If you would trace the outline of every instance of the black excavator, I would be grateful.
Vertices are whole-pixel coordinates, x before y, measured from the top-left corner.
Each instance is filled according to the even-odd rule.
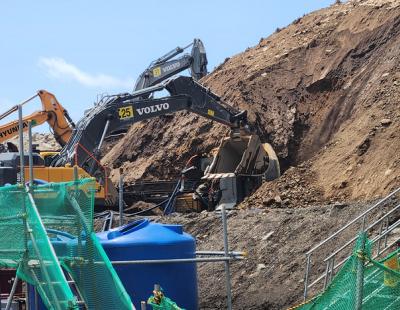
[[[140,75],[135,84],[134,91],[136,91],[150,87],[160,83],[168,78],[173,76],[187,69],[189,69],[192,78],[198,80],[207,74],[207,57],[203,42],[199,39],[195,38],[192,43],[182,48],[181,47],[177,47],[149,64],[147,69]],[[175,57],[182,53],[192,46],[191,52],[185,54],[180,57],[176,58]],[[140,98],[148,98],[149,93],[145,93]]]
[[[77,165],[90,175],[96,177],[100,184],[104,183],[104,169],[100,164],[99,160],[101,156],[100,151],[105,137],[134,123],[160,116],[186,110],[225,125],[231,128],[231,135],[223,139],[213,158],[205,169],[202,179],[209,184],[210,190],[218,194],[214,195],[213,204],[217,206],[224,204],[226,208],[232,208],[250,193],[260,186],[263,180],[271,180],[280,176],[279,163],[275,153],[269,144],[261,142],[259,137],[252,133],[247,122],[247,112],[237,110],[231,106],[221,101],[219,97],[190,77],[179,76],[135,92],[105,97],[78,122],[69,141],[52,161],[51,166],[56,167],[61,167]],[[153,98],[153,94],[166,89],[170,95],[165,97]]]

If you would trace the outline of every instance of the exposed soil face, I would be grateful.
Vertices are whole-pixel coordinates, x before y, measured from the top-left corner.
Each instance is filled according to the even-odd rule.
[[[258,45],[228,59],[201,81],[233,106],[248,110],[250,120],[264,141],[270,142],[277,152],[284,169],[308,160],[314,177],[309,186],[318,185],[321,195],[328,200],[335,196],[354,200],[374,197],[387,192],[399,182],[399,123],[400,77],[399,73],[400,31],[400,10],[398,1],[351,1],[344,4],[332,6],[300,18],[287,27],[265,39],[261,39]],[[114,168],[123,167],[128,171],[127,182],[142,179],[163,179],[176,177],[188,158],[197,153],[211,151],[228,132],[227,128],[189,113],[181,113],[133,125],[126,136],[102,160]]]
[[[303,288],[304,255],[311,247],[367,208],[370,202],[400,186],[400,27],[400,2],[396,0],[347,1],[348,2],[317,11],[298,19],[287,27],[260,41],[257,45],[228,59],[201,81],[228,102],[239,109],[246,109],[257,133],[277,150],[284,173],[280,179],[264,184],[232,213],[229,218],[230,238],[233,250],[249,250],[249,259],[233,264],[234,309],[282,309],[300,301]],[[102,160],[116,169],[122,166],[127,173],[126,180],[175,178],[190,157],[196,153],[209,152],[228,133],[228,129],[190,113],[180,113],[133,125],[123,140],[122,138]],[[157,218],[164,222],[182,223],[187,231],[197,237],[200,250],[222,250],[220,218],[214,212]],[[200,299],[202,309],[223,309],[225,297],[223,265],[199,265]]]

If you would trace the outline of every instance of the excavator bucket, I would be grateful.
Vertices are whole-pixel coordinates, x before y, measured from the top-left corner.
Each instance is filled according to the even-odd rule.
[[[227,137],[222,140],[210,165],[206,168],[203,180],[208,180],[212,183],[211,190],[218,191],[218,195],[217,209],[224,205],[226,209],[231,209],[260,186],[263,180],[270,181],[280,177],[280,168],[277,156],[270,144],[266,143],[262,144],[258,135],[242,135],[237,137]]]
[[[207,75],[207,65],[208,63],[205,48],[203,42],[199,39],[194,39],[191,55],[193,60],[190,67],[191,76],[195,79],[198,80]]]

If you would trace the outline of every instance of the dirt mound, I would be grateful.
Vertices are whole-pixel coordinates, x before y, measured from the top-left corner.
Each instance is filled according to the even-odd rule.
[[[53,134],[47,133],[34,133],[33,132],[32,137],[33,144],[37,146],[40,151],[55,151],[60,149],[61,147],[55,139]],[[29,148],[29,142],[27,136],[28,135],[24,135],[24,149],[27,151]],[[9,141],[16,145],[18,148],[19,144],[19,137],[17,136]]]
[[[245,51],[228,59],[201,81],[237,108],[248,110],[250,119],[263,140],[272,143],[278,153],[284,173],[280,179],[264,184],[229,216],[229,238],[233,250],[249,250],[249,259],[232,266],[234,309],[283,309],[300,301],[303,288],[304,255],[310,248],[367,208],[365,201],[373,200],[400,185],[400,59],[400,2],[396,0],[347,1],[306,15]],[[125,137],[105,156],[104,161],[116,169],[122,166],[128,174],[127,182],[142,178],[157,179],[175,178],[193,153],[210,151],[228,131],[222,126],[188,113],[181,113],[134,125]],[[182,223],[187,231],[195,236],[199,250],[222,250],[221,226],[218,214],[203,212],[199,214],[180,215],[158,218],[161,222]],[[199,264],[200,305],[202,309],[223,309],[225,297],[223,264]],[[348,203],[355,199],[364,203]]]
[[[336,196],[349,199],[372,198],[387,191],[399,182],[400,174],[399,104],[400,92],[399,54],[400,50],[400,7],[398,1],[372,1],[352,1],[315,12],[298,19],[287,27],[260,41],[258,45],[228,59],[201,81],[227,101],[239,108],[248,110],[250,120],[264,141],[269,141],[277,151],[284,170],[311,158],[310,169],[315,177],[310,186],[318,185],[318,191],[326,200]],[[224,127],[188,113],[181,113],[134,125],[126,136],[105,156],[104,161],[114,168],[123,167],[128,171],[127,182],[143,178],[171,178],[176,176],[188,158],[198,152],[206,152],[215,147],[228,130]]]

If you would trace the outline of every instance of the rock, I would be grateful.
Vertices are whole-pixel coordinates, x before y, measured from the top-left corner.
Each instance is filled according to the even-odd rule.
[[[266,265],[261,263],[259,264],[257,264],[257,270],[258,272],[264,269],[266,269]]]
[[[392,172],[392,170],[391,169],[387,169],[384,174],[386,176],[390,175]]]
[[[371,139],[367,137],[357,148],[357,155],[360,156],[364,155],[367,151],[369,148],[371,143]]]
[[[348,181],[342,181],[339,185],[339,189],[343,189],[343,188],[347,187],[348,183]]]
[[[268,233],[262,237],[262,241],[266,241],[267,240],[273,235],[274,231],[272,231]]]
[[[385,126],[389,126],[392,122],[392,120],[388,118],[383,118],[385,119],[382,119],[380,123],[381,123],[381,125]]]
[[[282,202],[282,200],[280,196],[278,195],[277,194],[274,198],[274,201],[279,204],[283,203]]]

